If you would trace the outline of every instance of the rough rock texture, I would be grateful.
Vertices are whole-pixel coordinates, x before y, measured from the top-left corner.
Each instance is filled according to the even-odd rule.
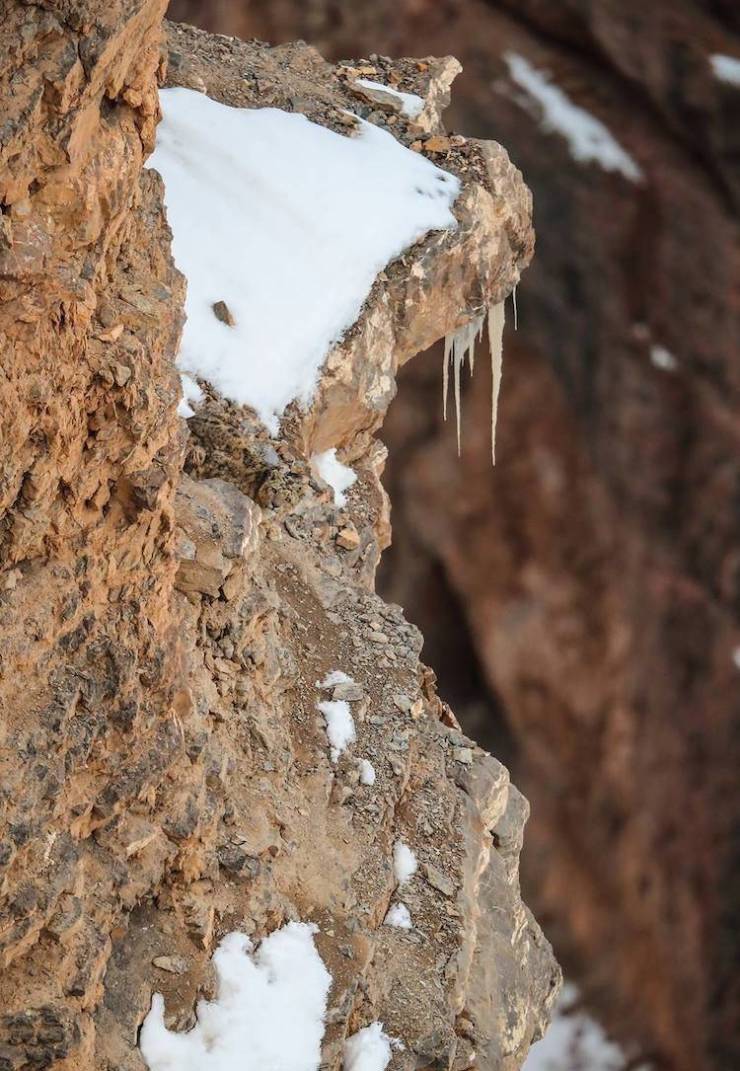
[[[740,648],[738,338],[738,90],[714,77],[708,59],[715,52],[740,57],[738,7],[720,0],[628,0],[395,1],[371,4],[251,0],[250,4],[179,2],[174,7],[217,28],[281,37],[301,34],[330,54],[450,50],[464,63],[449,116],[454,127],[502,139],[534,188],[538,254],[519,291],[520,333],[507,335],[497,470],[488,467],[486,380],[467,390],[463,464],[454,457],[454,431],[439,420],[439,357],[412,362],[382,435],[390,447],[389,488],[397,510],[384,590],[407,607],[435,652],[451,651],[446,689],[481,709],[483,688],[461,677],[460,632],[467,627],[494,704],[483,715],[504,713],[520,751],[520,778],[534,803],[528,857],[531,895],[568,966],[612,1028],[666,1065],[687,1070],[740,1065],[737,806],[738,728],[736,651]],[[510,82],[503,56],[511,49],[548,72],[573,101],[601,119],[641,167],[645,180],[636,184],[573,159],[563,138],[541,130],[535,109]],[[676,364],[652,364],[653,346],[667,350]]]
[[[0,320],[0,420],[3,473],[0,488],[0,769],[0,1068],[93,1071],[142,1071],[136,1035],[155,988],[165,994],[169,1024],[189,1025],[196,997],[211,987],[210,952],[222,933],[239,928],[259,938],[293,917],[318,923],[318,947],[333,977],[322,1067],[337,1070],[344,1036],[376,1018],[406,1043],[393,1069],[486,1067],[514,1071],[547,1020],[560,975],[549,947],[519,896],[517,863],[526,808],[503,767],[468,739],[435,691],[433,673],[418,662],[422,638],[399,610],[373,594],[375,567],[389,537],[388,502],[379,480],[386,452],[372,437],[392,396],[397,365],[478,310],[506,296],[532,253],[529,193],[501,147],[457,139],[444,160],[464,181],[457,232],[431,236],[382,274],[356,327],[329,359],[311,412],[292,411],[272,441],[251,414],[210,393],[188,428],[175,414],[179,388],[174,364],[185,283],[172,266],[159,177],[141,166],[152,145],[157,115],[156,82],[167,66],[159,0],[110,0],[72,5],[1,3]],[[386,106],[377,108],[352,89],[352,71],[334,68],[304,45],[272,50],[174,28],[169,31],[169,79],[241,105],[276,104],[338,126],[348,104],[412,143],[419,133]],[[334,668],[352,675],[357,743],[333,764],[317,702],[328,695],[318,684]],[[415,927],[407,932],[382,925],[395,893],[391,852],[399,838],[414,848],[421,867],[404,893]],[[430,98],[422,125],[436,130],[451,63],[403,61],[396,76]],[[359,474],[344,509],[310,471],[309,452],[337,445]],[[361,784],[359,758],[373,762],[377,782]]]

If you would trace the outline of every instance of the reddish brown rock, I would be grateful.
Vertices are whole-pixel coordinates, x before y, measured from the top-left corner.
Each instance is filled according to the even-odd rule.
[[[439,357],[409,364],[386,428],[395,538],[383,589],[423,626],[429,651],[450,652],[445,685],[472,706],[505,713],[518,745],[526,789],[533,799],[531,887],[564,955],[613,1029],[671,1066],[691,1071],[737,1065],[740,1031],[737,981],[738,813],[732,788],[738,763],[737,669],[732,654],[740,645],[738,338],[738,90],[714,77],[708,57],[717,52],[740,57],[736,4],[693,0],[648,4],[590,0],[433,3],[415,0],[370,4],[258,0],[242,5],[179,0],[174,11],[215,28],[282,39],[300,34],[332,56],[451,52],[464,64],[449,116],[453,127],[503,140],[533,186],[538,253],[519,290],[519,333],[507,332],[497,471],[488,467],[486,378],[467,387],[463,461],[455,459],[454,432],[440,421]],[[547,72],[572,101],[600,119],[638,163],[644,179],[636,183],[573,159],[563,136],[541,130],[536,107],[509,80],[504,54],[511,49]],[[479,667],[459,641],[467,625]],[[476,680],[482,666],[490,694]]]
[[[429,236],[389,267],[369,296],[355,331],[329,356],[312,408],[292,411],[272,442],[252,414],[210,391],[189,426],[175,415],[179,392],[174,360],[182,317],[184,281],[173,267],[158,175],[141,168],[152,145],[165,52],[158,0],[74,5],[5,3],[0,51],[2,242],[0,249],[0,451],[4,463],[0,499],[0,1066],[65,1071],[143,1071],[136,1035],[156,989],[164,993],[169,1026],[192,1026],[196,999],[212,992],[211,952],[221,935],[237,928],[259,939],[297,917],[318,924],[317,947],[333,978],[321,1066],[338,1071],[345,1036],[377,1019],[406,1044],[393,1055],[392,1071],[411,1071],[423,1064],[464,1069],[485,1046],[494,1071],[515,1071],[546,1022],[560,982],[552,951],[521,901],[511,829],[520,837],[526,814],[503,766],[462,733],[419,662],[419,632],[372,591],[380,551],[388,542],[388,506],[379,479],[386,453],[371,435],[383,420],[398,364],[467,316],[458,294],[499,301],[511,290],[532,253],[530,199],[521,177],[500,146],[458,142],[447,160],[462,180],[457,230]],[[339,126],[350,91],[346,75],[304,44],[278,50],[170,28],[168,77],[234,105],[282,104]],[[357,739],[352,750],[333,757],[318,704],[327,672],[340,668],[354,679],[341,693],[352,707]],[[325,443],[338,446],[358,472],[346,506],[338,509],[311,473],[310,450]],[[403,893],[414,920],[413,933],[382,925],[395,891],[393,847],[402,838],[426,869]],[[394,73],[415,76],[428,95],[425,122],[437,131],[449,64],[404,62]],[[488,984],[491,948],[497,949],[496,985]],[[361,779],[361,757],[373,765],[372,785]],[[399,122],[400,140],[416,136]]]

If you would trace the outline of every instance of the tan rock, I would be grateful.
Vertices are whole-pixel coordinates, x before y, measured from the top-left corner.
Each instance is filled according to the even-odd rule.
[[[333,979],[322,1065],[339,1071],[343,1038],[362,1020],[380,1019],[406,1046],[393,1056],[392,1070],[464,1064],[492,1032],[482,995],[463,1034],[459,1015],[479,990],[480,944],[496,900],[503,902],[523,969],[496,979],[496,1009],[514,1004],[521,1052],[541,1019],[541,980],[553,972],[551,957],[534,923],[522,932],[514,850],[493,873],[491,825],[501,820],[510,790],[503,769],[449,724],[418,656],[421,640],[396,606],[386,605],[372,592],[375,566],[389,538],[388,503],[378,480],[386,453],[370,440],[393,393],[397,364],[470,315],[473,303],[510,290],[531,251],[528,195],[502,149],[475,147],[475,169],[466,169],[468,146],[451,145],[450,158],[463,179],[457,232],[430,236],[384,272],[348,338],[329,355],[311,409],[290,414],[273,443],[251,413],[208,393],[187,431],[175,414],[179,388],[174,362],[183,305],[183,283],[171,264],[159,177],[141,168],[155,129],[162,3],[93,5],[87,0],[64,22],[50,9],[12,2],[0,52],[0,90],[11,107],[0,159],[0,187],[12,221],[12,244],[0,242],[0,331],[7,342],[0,383],[3,457],[0,602],[4,800],[0,888],[0,1054],[11,1064],[81,1071],[142,1071],[135,1038],[155,988],[165,992],[169,1022],[190,1026],[197,997],[211,991],[210,954],[219,935],[239,926],[259,939],[292,918],[317,919],[319,949]],[[170,28],[169,78],[240,106],[298,104],[313,120],[332,124],[353,98],[345,78],[304,44],[276,49]],[[336,540],[314,538],[337,514],[312,483],[308,457],[320,446],[345,445],[359,483]],[[333,764],[317,707],[319,681],[338,667],[358,683],[333,689],[354,705],[357,742]],[[398,839],[412,847],[428,880],[413,882],[408,895],[415,937],[382,925],[393,889],[392,851]],[[359,784],[358,758],[373,763],[375,783]],[[517,813],[512,811],[508,844],[517,845]]]

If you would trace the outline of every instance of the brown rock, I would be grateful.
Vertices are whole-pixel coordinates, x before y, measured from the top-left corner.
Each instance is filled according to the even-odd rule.
[[[482,916],[489,912],[480,881],[495,850],[489,827],[502,818],[510,791],[504,771],[470,791],[451,755],[458,737],[433,715],[440,705],[417,657],[422,642],[398,609],[372,593],[374,567],[389,536],[388,505],[379,483],[384,453],[370,437],[393,393],[397,364],[469,314],[472,298],[507,293],[530,255],[532,241],[527,190],[501,148],[482,145],[451,160],[463,179],[458,232],[430,236],[390,267],[369,298],[354,332],[329,356],[311,411],[291,414],[273,444],[251,413],[210,393],[187,430],[175,415],[179,389],[174,363],[185,289],[171,262],[159,177],[141,168],[155,130],[161,3],[108,4],[83,2],[62,19],[54,9],[11,2],[0,48],[0,90],[10,109],[0,162],[0,187],[12,221],[12,246],[0,249],[0,330],[9,341],[0,384],[3,459],[0,594],[3,809],[0,898],[0,1057],[8,1066],[142,1071],[136,1035],[155,989],[164,991],[169,1022],[188,1028],[197,999],[211,992],[210,954],[222,933],[240,927],[260,938],[292,918],[316,919],[320,952],[334,979],[322,1063],[338,1071],[344,1036],[366,1015],[405,1040],[392,1071],[465,1061],[489,1028],[483,1015],[462,1037],[456,1024],[470,993]],[[353,97],[335,69],[304,44],[276,50],[172,28],[169,81],[196,86],[235,106],[299,102],[311,119],[330,124]],[[541,1020],[542,991],[557,975],[552,957],[529,954],[543,939],[533,923],[516,945],[521,969],[496,996],[517,1020],[522,1051]],[[438,890],[419,881],[410,893],[417,942],[399,943],[398,933],[382,925],[392,890],[392,845],[401,838],[449,884],[451,909],[440,918]],[[333,511],[311,482],[308,457],[322,443],[343,445],[362,478],[337,542],[311,538]],[[358,682],[357,743],[332,764],[315,683],[340,666]],[[494,875],[490,899],[505,899],[512,929],[522,909],[510,858],[505,890]],[[357,758],[370,756],[377,774],[372,791],[357,791]],[[426,708],[398,709],[392,695],[417,696],[424,681]],[[467,740],[471,771],[491,760]],[[429,60],[429,100],[443,93]]]
[[[231,327],[235,326],[236,322],[226,302],[221,300],[214,303],[212,307],[214,314],[218,320]]]

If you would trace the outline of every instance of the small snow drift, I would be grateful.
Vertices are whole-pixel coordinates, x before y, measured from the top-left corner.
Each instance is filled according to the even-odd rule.
[[[347,1039],[344,1045],[343,1058],[343,1071],[384,1071],[391,1059],[392,1054],[391,1045],[391,1039],[385,1034],[381,1023],[374,1022]]]
[[[164,1025],[164,1002],[161,994],[154,994],[152,1005],[140,1031],[140,1050],[150,1071],[277,1071],[318,1071],[331,978],[314,945],[315,926],[291,922],[265,939],[255,953],[247,936],[234,932],[223,939],[213,956],[218,988],[216,1001],[199,1001],[196,1026],[185,1034],[171,1031]]]
[[[334,504],[340,508],[346,506],[346,497],[345,493],[358,479],[353,469],[341,463],[336,456],[336,449],[332,448],[322,453],[312,455],[311,463],[317,475],[333,490]]]
[[[341,755],[356,738],[355,726],[348,702],[341,700],[332,701],[328,700],[317,703],[317,708],[324,717],[326,725],[327,736],[330,744],[330,754],[332,762],[336,763]]]
[[[412,926],[411,916],[408,907],[404,904],[399,902],[392,905],[385,916],[384,924],[398,929],[411,930]]]
[[[394,846],[393,855],[394,874],[399,886],[409,882],[416,872],[418,867],[417,859],[414,852],[406,844],[401,841],[397,841]]]
[[[387,94],[390,98],[397,100],[402,114],[408,118],[413,119],[418,118],[424,107],[424,100],[416,94],[407,93],[375,81],[361,78],[356,80],[356,84],[372,90],[376,90],[383,94]]]
[[[551,83],[549,73],[536,69],[525,57],[513,52],[507,52],[504,56],[511,78],[540,108],[540,124],[543,130],[560,134],[567,142],[572,158],[583,163],[594,162],[604,170],[618,172],[632,182],[641,182],[643,174],[638,164],[625,150],[601,121],[584,109],[575,104],[560,88]]]
[[[360,782],[362,785],[370,787],[374,785],[376,781],[376,772],[372,763],[366,759],[360,759],[359,764],[359,774]]]
[[[345,137],[295,114],[273,109],[234,109],[184,87],[160,92],[163,115],[150,165],[162,173],[175,262],[187,278],[186,321],[177,362],[180,369],[207,380],[229,400],[251,406],[273,434],[285,409],[294,399],[304,406],[310,403],[324,358],[357,318],[379,270],[430,231],[456,227],[451,208],[461,188],[458,179],[400,144],[390,133],[359,119],[357,136]],[[213,312],[220,302],[228,308],[233,323],[222,322]]]

